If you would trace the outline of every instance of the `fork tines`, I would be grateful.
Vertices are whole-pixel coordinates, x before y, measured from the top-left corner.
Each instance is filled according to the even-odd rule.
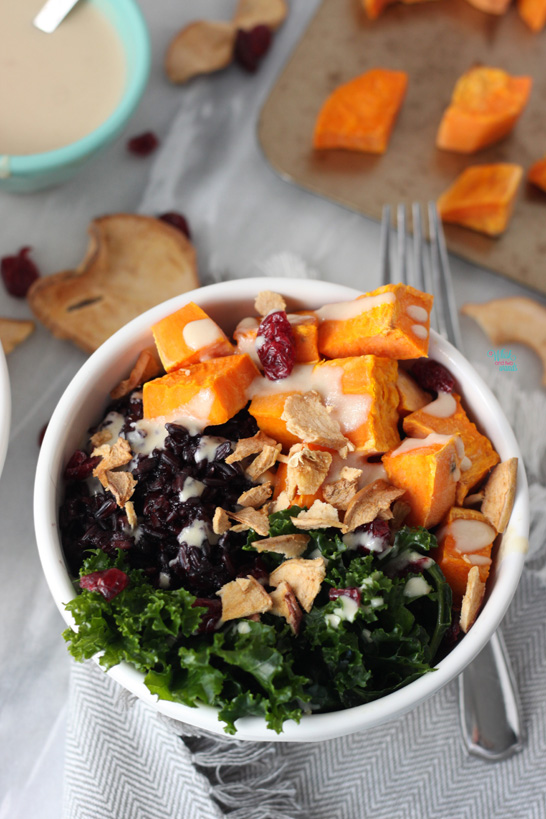
[[[428,234],[431,242],[426,241],[424,229],[424,207],[419,203],[413,203],[411,207],[413,235],[412,252],[410,256],[407,232],[407,212],[406,205],[400,203],[395,210],[395,228],[392,223],[390,205],[384,205],[381,230],[380,267],[382,284],[393,282],[401,282],[432,293],[436,297],[430,323],[455,346],[462,350],[462,340],[448,257],[442,225],[434,202],[429,202],[426,210],[428,214]],[[393,238],[396,232],[397,264],[391,263]]]

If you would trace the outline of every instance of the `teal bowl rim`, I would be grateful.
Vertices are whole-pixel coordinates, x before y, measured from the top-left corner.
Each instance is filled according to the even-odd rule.
[[[25,155],[6,155],[9,165],[10,176],[27,175],[39,172],[51,171],[59,167],[81,161],[104,145],[120,131],[138,104],[145,88],[149,76],[151,64],[151,47],[148,29],[141,10],[133,0],[114,0],[114,5],[124,18],[135,52],[139,54],[139,59],[128,74],[128,81],[120,101],[110,116],[95,129],[85,136],[74,142],[50,151]],[[111,24],[118,33],[120,28],[115,22],[110,19]]]

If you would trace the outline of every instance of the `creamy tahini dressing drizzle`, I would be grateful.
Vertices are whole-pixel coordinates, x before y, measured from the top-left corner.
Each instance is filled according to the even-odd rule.
[[[110,116],[121,98],[126,78],[125,58],[121,43],[110,23],[94,4],[79,3],[53,34],[46,34],[36,29],[31,22],[43,4],[43,0],[3,0],[0,4],[0,128],[0,155],[25,155],[57,149],[89,134]]]
[[[329,304],[315,311],[315,313],[320,322],[329,321],[343,321],[355,318],[372,309],[381,305],[395,302],[395,294],[390,292],[380,294],[356,299],[352,301]]]
[[[481,550],[492,543],[496,535],[496,533],[492,526],[482,521],[463,519],[456,519],[442,528],[439,534],[440,538],[448,533],[454,538],[456,550],[463,554],[470,554]]]
[[[216,323],[210,317],[189,322],[184,326],[182,335],[185,343],[190,349],[195,351],[212,346],[216,343],[222,341],[225,337],[223,333]]]
[[[365,424],[369,414],[371,402],[370,396],[365,394],[353,395],[344,394],[342,390],[343,368],[334,366],[307,364],[301,364],[294,367],[291,375],[278,381],[271,381],[260,376],[253,381],[247,393],[249,398],[286,393],[305,393],[313,390],[319,393],[325,405],[332,407],[332,416],[339,422],[342,432],[350,432]]]
[[[192,498],[200,497],[205,489],[205,484],[198,480],[190,476],[186,476],[182,490],[179,493],[179,499],[182,503]]]
[[[203,436],[200,441],[194,457],[197,464],[205,460],[211,462],[213,461],[218,447],[225,442],[227,439],[215,436]]]
[[[431,433],[424,438],[407,438],[403,440],[399,447],[391,452],[391,456],[396,456],[403,453],[406,453],[415,449],[423,447],[427,447],[438,444],[444,446],[453,436],[436,433]],[[456,441],[460,441],[460,438],[456,438]]]
[[[435,417],[442,418],[447,418],[452,416],[456,413],[457,405],[455,399],[451,393],[445,392],[439,392],[438,397],[432,402],[422,408],[422,412]]]
[[[427,310],[421,306],[415,305],[409,305],[406,311],[409,317],[416,322],[421,323],[425,323],[428,319],[429,314]]]
[[[422,576],[410,577],[406,583],[404,589],[404,596],[414,598],[427,595],[433,589]]]
[[[419,338],[424,339],[428,337],[428,332],[427,328],[419,324],[413,324],[411,327],[413,334]]]

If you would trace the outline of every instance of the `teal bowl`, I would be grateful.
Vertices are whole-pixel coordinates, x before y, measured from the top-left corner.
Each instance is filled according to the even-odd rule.
[[[101,125],[81,139],[57,149],[41,153],[26,155],[0,155],[0,191],[23,193],[58,185],[72,177],[81,168],[119,135],[134,112],[144,92],[150,71],[151,53],[149,36],[145,21],[134,0],[86,0],[95,6],[111,24],[119,37],[125,54],[126,66],[126,81],[123,94],[115,110]]]

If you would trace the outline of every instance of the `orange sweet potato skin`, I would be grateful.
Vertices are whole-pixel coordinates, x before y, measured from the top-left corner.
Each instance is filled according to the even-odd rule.
[[[367,417],[353,429],[344,429],[344,434],[362,454],[373,454],[386,452],[396,447],[400,440],[398,429],[398,415],[397,408],[399,399],[396,384],[398,366],[396,361],[372,355],[367,355],[325,361],[317,365],[314,373],[325,374],[332,370],[342,370],[341,387],[343,394],[347,396],[358,395],[366,396],[369,403]]]
[[[438,148],[463,153],[473,153],[499,141],[511,132],[524,109],[531,92],[532,78],[527,76],[513,77],[500,69],[479,66],[469,70],[457,81],[450,104],[444,113],[438,130],[436,142]]]
[[[527,177],[530,182],[544,191],[546,191],[546,155],[545,157],[537,161],[529,168]]]
[[[337,148],[380,154],[386,151],[393,127],[407,89],[408,75],[404,72],[377,68],[369,71],[334,90],[323,105],[316,122],[313,138],[313,147],[318,150]]]
[[[518,0],[518,11],[520,16],[532,31],[539,32],[543,29],[546,23],[546,0]]]
[[[222,331],[218,327],[218,339],[213,345],[203,349],[194,350],[187,345],[184,339],[184,328],[193,321],[211,320],[205,311],[193,302],[189,302],[176,312],[171,314],[152,326],[152,330],[159,355],[166,372],[171,372],[185,366],[199,362],[205,356],[210,358],[234,354],[234,348]]]
[[[389,480],[393,485],[405,490],[404,500],[409,503],[411,510],[406,520],[407,525],[430,528],[436,525],[444,518],[448,511],[455,504],[456,484],[455,475],[460,462],[455,437],[451,437],[446,443],[428,445],[400,453],[387,453],[382,460]]]
[[[460,434],[464,445],[465,455],[470,461],[471,465],[468,469],[461,471],[461,476],[457,485],[456,502],[461,505],[468,492],[481,481],[493,466],[501,461],[488,438],[480,433],[475,424],[471,422],[462,406],[460,396],[452,392],[456,405],[456,411],[451,417],[443,418],[427,414],[425,407],[405,417],[402,425],[407,436],[418,438],[423,438],[433,432],[446,435]]]
[[[473,565],[456,547],[456,540],[450,532],[450,524],[456,520],[469,520],[478,521],[487,524],[486,518],[479,512],[475,510],[453,507],[448,514],[437,534],[438,548],[431,551],[431,556],[439,565],[453,593],[453,601],[456,606],[460,606],[463,597],[465,593],[469,572]],[[491,557],[492,546],[496,533],[492,531],[491,543],[472,554],[488,559]],[[489,575],[490,567],[489,562],[478,566],[481,581],[485,583]]]
[[[508,163],[495,163],[497,164],[473,166],[465,169],[449,189],[440,196],[437,203],[438,211],[443,222],[454,223],[493,236],[499,236],[506,228],[512,212],[518,187],[523,175],[523,167]]]
[[[211,360],[192,365],[146,383],[143,389],[143,410],[145,418],[168,417],[178,413],[192,415],[196,413],[201,417],[206,417],[211,425],[225,423],[247,404],[247,389],[259,372],[248,355],[234,355]]]
[[[337,358],[370,354],[396,359],[410,359],[428,355],[429,318],[425,322],[419,323],[407,313],[408,308],[415,307],[424,309],[429,317],[432,307],[433,297],[410,286],[399,284],[389,284],[359,298],[363,299],[392,293],[392,301],[385,302],[364,311],[359,316],[342,320],[326,320],[321,323],[319,329],[319,352],[327,358]],[[416,335],[414,328],[419,324],[426,332],[424,337]]]

